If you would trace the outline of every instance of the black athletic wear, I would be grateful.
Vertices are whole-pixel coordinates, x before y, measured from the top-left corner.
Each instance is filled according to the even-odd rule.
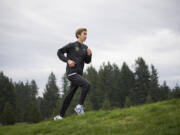
[[[60,116],[64,117],[62,116],[64,116],[67,109],[75,93],[79,86],[82,88],[81,95],[80,94],[79,104],[82,105],[84,104],[84,101],[89,90],[90,90],[91,84],[89,81],[80,75],[78,74],[73,74],[75,75],[68,76],[68,80],[70,80],[71,81],[70,90],[68,91],[66,96],[62,104],[60,111]]]
[[[66,74],[68,75],[73,73],[77,73],[81,75],[83,74],[84,63],[88,63],[87,64],[91,62],[92,54],[90,55],[87,54],[87,50],[88,46],[84,44],[82,44],[78,41],[74,41],[76,42],[71,42],[59,49],[58,48],[57,54],[59,58],[59,59],[63,60],[62,61],[67,63],[66,68]],[[69,59],[74,61],[75,62],[75,66],[74,67],[70,67],[67,62],[68,59],[69,61]],[[64,53],[67,53],[67,56],[64,56]]]
[[[60,60],[67,63],[66,68],[66,74],[68,79],[71,83],[70,85],[70,89],[67,93],[61,107],[60,112],[60,116],[64,116],[67,109],[78,87],[81,87],[82,89],[81,96],[80,94],[79,104],[82,105],[84,104],[84,101],[89,90],[90,90],[91,84],[89,81],[82,76],[83,74],[84,63],[88,63],[87,64],[91,62],[92,54],[90,55],[87,54],[87,50],[88,46],[84,44],[82,44],[78,41],[74,41],[76,42],[71,42],[59,49],[58,50],[57,54]],[[67,60],[69,60],[69,59],[74,61],[75,62],[75,66],[74,67],[70,67],[68,64]],[[67,53],[67,56],[64,56],[64,53]]]

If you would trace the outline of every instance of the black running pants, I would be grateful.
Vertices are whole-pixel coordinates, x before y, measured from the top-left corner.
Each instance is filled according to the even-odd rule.
[[[70,82],[71,82],[69,91],[67,93],[64,100],[63,101],[60,111],[60,116],[62,116],[63,117],[73,97],[75,93],[78,88],[79,87],[83,88],[82,89],[79,101],[79,104],[82,105],[84,104],[84,101],[89,90],[90,90],[91,84],[89,81],[79,74],[77,73],[73,73],[68,76],[67,77]]]

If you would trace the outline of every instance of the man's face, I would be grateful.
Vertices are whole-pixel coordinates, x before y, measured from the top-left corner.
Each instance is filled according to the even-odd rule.
[[[87,37],[87,31],[83,31],[79,36],[79,38],[83,41],[85,41]]]

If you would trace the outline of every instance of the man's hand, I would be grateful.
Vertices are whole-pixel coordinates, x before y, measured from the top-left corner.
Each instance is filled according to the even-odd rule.
[[[91,50],[88,48],[87,49],[88,55],[92,54]]]
[[[68,60],[68,64],[70,67],[74,67],[76,63],[72,60]]]

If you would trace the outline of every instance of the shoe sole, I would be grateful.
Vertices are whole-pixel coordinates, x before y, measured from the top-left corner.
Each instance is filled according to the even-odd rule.
[[[55,117],[52,119],[55,120],[62,120],[63,118],[58,119],[54,119]]]

